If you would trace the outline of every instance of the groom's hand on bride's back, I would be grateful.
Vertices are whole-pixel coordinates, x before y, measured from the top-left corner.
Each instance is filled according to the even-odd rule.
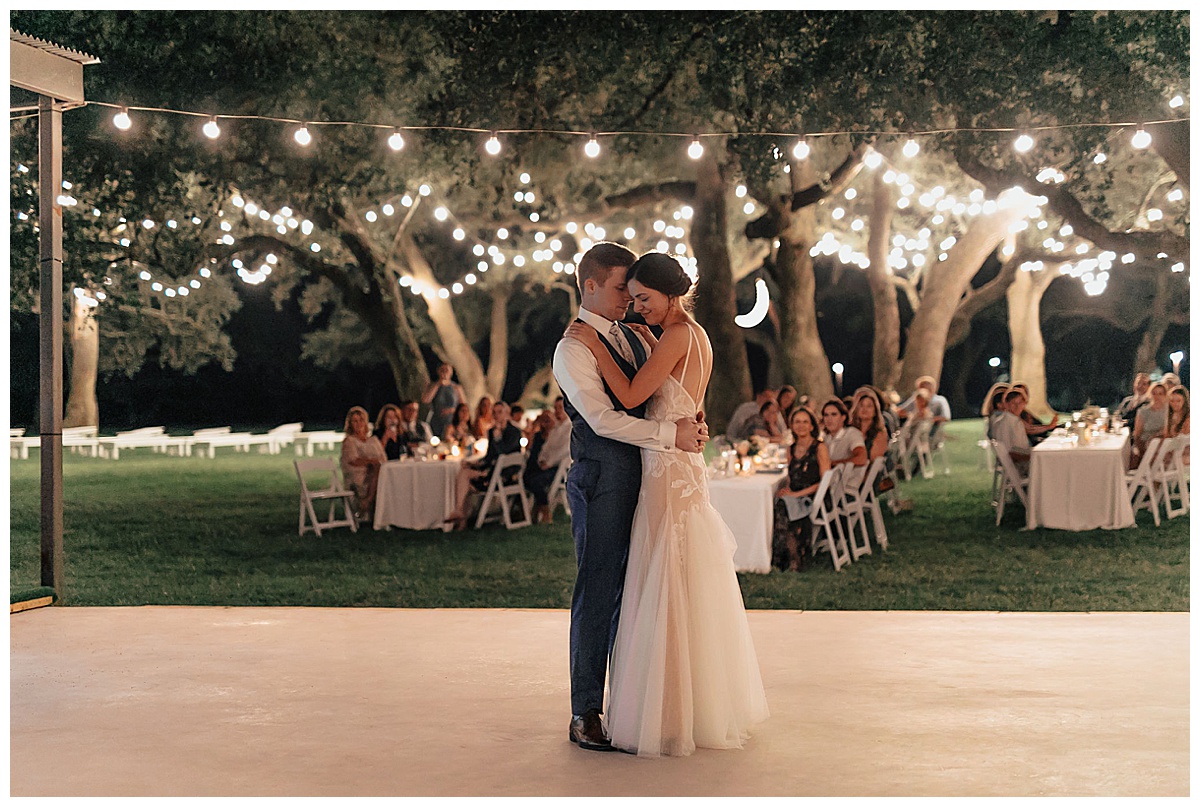
[[[684,418],[676,421],[677,428],[675,445],[679,450],[691,453],[700,453],[709,437],[707,424],[703,420],[703,413],[698,413],[695,418]]]

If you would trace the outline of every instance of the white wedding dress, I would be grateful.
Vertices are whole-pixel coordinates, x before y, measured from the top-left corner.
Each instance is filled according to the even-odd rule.
[[[642,450],[642,486],[632,528],[629,558],[616,639],[610,665],[607,721],[613,745],[641,756],[688,755],[697,748],[740,748],[748,737],[748,727],[768,717],[767,704],[733,560],[736,543],[729,529],[710,503],[705,465],[701,454]],[[670,376],[648,402],[646,418],[671,422],[696,415],[708,380],[699,349],[703,331],[689,324],[692,337],[680,380]],[[690,394],[684,381],[697,392]]]

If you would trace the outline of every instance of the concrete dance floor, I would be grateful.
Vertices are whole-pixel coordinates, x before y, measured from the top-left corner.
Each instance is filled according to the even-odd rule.
[[[568,743],[567,612],[551,610],[442,610],[189,607],[35,609],[11,616],[11,796],[691,796],[1188,796],[1189,786],[1189,615],[1185,613],[751,612],[750,619],[772,714],[742,751],[699,751],[689,758],[656,760],[583,751]]]

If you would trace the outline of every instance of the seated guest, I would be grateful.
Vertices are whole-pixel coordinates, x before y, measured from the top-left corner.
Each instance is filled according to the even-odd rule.
[[[849,425],[862,433],[867,450],[868,464],[878,458],[887,456],[888,438],[886,427],[879,406],[879,401],[871,388],[861,388],[854,397],[850,413]]]
[[[512,404],[510,408],[510,422],[522,431],[523,436],[530,437],[532,432],[532,423],[528,424],[523,423],[525,412],[524,407],[519,404]]]
[[[902,421],[915,411],[917,392],[922,389],[927,390],[929,407],[935,424],[930,434],[930,446],[939,444],[942,439],[942,425],[952,418],[948,400],[943,396],[937,394],[937,381],[931,376],[923,376],[917,379],[913,395],[906,401],[899,406],[897,413]]]
[[[423,443],[429,443],[432,439],[432,434],[429,424],[418,419],[419,405],[416,401],[403,401],[400,407],[402,418],[400,425],[400,438],[407,448],[409,455],[415,454],[418,447]]]
[[[790,571],[800,571],[806,564],[801,561],[811,558],[812,530],[811,514],[813,498],[817,491],[822,477],[831,467],[828,451],[820,436],[816,415],[806,406],[793,407],[789,426],[793,440],[789,449],[788,482],[777,490],[773,541],[775,565]]]
[[[476,408],[475,415],[472,421],[472,432],[476,439],[483,438],[493,425],[493,415],[492,413],[493,403],[491,398],[485,395],[479,401]]]
[[[1006,383],[997,383],[992,386],[980,412],[987,418],[987,426],[986,431],[988,439],[994,439],[995,436],[993,432],[995,423],[1006,409],[1005,404],[1005,397],[1011,388]]]
[[[822,406],[823,438],[827,448],[832,466],[843,464],[851,466],[843,475],[844,482],[848,487],[857,488],[861,485],[868,459],[867,450],[863,434],[855,427],[846,425],[848,420],[848,412],[844,403],[838,398],[831,398]]]
[[[557,425],[569,420],[569,418],[565,410],[564,396],[560,395],[555,398],[552,410],[552,414]]]
[[[492,426],[485,435],[488,440],[487,451],[481,459],[462,461],[456,484],[456,508],[446,521],[454,524],[457,530],[464,530],[468,516],[464,511],[466,500],[471,490],[486,491],[492,472],[500,456],[521,451],[521,431],[510,422],[510,409],[507,403],[498,400],[491,408]]]
[[[387,404],[381,408],[376,418],[374,434],[379,441],[388,460],[398,460],[403,455],[407,455],[407,448],[405,444],[400,438],[400,426],[402,419],[401,409],[394,404]]]
[[[1173,438],[1181,434],[1190,435],[1190,403],[1189,394],[1186,388],[1182,386],[1177,386],[1170,391],[1168,398],[1168,413],[1165,426],[1161,436],[1165,439]],[[1184,448],[1183,463],[1190,465],[1190,443]],[[1172,453],[1168,452],[1164,457],[1164,466],[1174,461]]]
[[[558,461],[552,463],[548,461],[554,458],[549,450],[551,437],[560,426],[550,411],[544,411],[535,418],[533,425],[533,435],[530,440],[524,476],[525,486],[534,499],[534,523],[551,523],[551,514],[548,498],[549,489],[558,471]],[[553,446],[558,460],[562,460],[562,455],[557,455],[557,446]],[[569,451],[569,425],[567,432]]]
[[[1156,382],[1149,387],[1150,402],[1137,410],[1132,433],[1133,445],[1131,465],[1137,468],[1151,439],[1161,435],[1166,425],[1168,411],[1166,386],[1160,382]]]
[[[355,516],[358,521],[370,521],[374,509],[379,468],[387,458],[378,439],[370,435],[368,414],[361,406],[353,406],[348,412],[345,420],[340,462],[342,474],[346,484],[355,494]]]
[[[776,399],[779,405],[781,420],[781,425],[780,432],[785,433],[787,429],[786,423],[791,409],[796,403],[797,393],[794,387],[790,385],[784,385],[778,390]]]
[[[1049,424],[1045,424],[1028,411],[1029,393],[1027,385],[1023,383],[1012,384],[1012,389],[1020,390],[1023,394],[1026,408],[1022,410],[1021,418],[1025,425],[1031,446],[1035,446],[1046,438],[1047,434],[1059,425],[1057,412]]]
[[[420,401],[431,406],[430,427],[433,434],[439,436],[443,435],[454,413],[456,406],[466,402],[466,396],[461,386],[453,381],[453,367],[445,362],[438,367],[437,377],[425,388]]]
[[[780,420],[779,406],[775,400],[769,400],[762,405],[758,414],[748,422],[746,428],[752,436],[766,437],[771,443],[779,443],[784,442],[785,438],[783,431],[779,428]]]
[[[1021,390],[1010,390],[1005,394],[1004,409],[991,428],[993,435],[1003,450],[1007,450],[1017,469],[1024,476],[1028,476],[1031,448],[1024,422],[1019,415],[1025,404],[1025,399]]]
[[[447,443],[453,445],[458,445],[460,449],[469,450],[473,445],[476,438],[472,431],[471,414],[470,407],[465,403],[461,403],[455,409],[451,420],[442,436]]]
[[[726,437],[731,441],[738,441],[748,439],[752,433],[749,427],[750,421],[760,414],[763,405],[768,401],[775,399],[775,391],[771,389],[764,389],[757,393],[754,401],[745,402],[736,408],[730,418],[726,431]]]
[[[1133,393],[1122,400],[1116,408],[1115,412],[1123,421],[1133,421],[1137,409],[1149,402],[1150,376],[1146,373],[1140,372],[1135,375],[1133,383]]]
[[[885,427],[888,441],[899,429],[899,420],[894,411],[894,406],[890,404],[883,391],[871,385],[863,385],[855,391],[853,398],[855,402],[862,394],[869,394],[874,397],[876,405]],[[849,411],[853,414],[854,408],[850,406]]]
[[[1181,380],[1179,376],[1173,372],[1168,372],[1162,376],[1161,381],[1167,389],[1168,394],[1176,387],[1181,385]]]

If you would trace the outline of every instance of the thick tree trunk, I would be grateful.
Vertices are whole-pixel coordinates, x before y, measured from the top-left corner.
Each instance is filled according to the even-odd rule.
[[[707,149],[697,166],[696,193],[691,231],[691,243],[697,259],[698,274],[694,314],[700,325],[707,330],[713,351],[713,370],[704,405],[712,435],[722,433],[735,407],[753,397],[744,338],[734,319],[737,313],[728,240],[726,202],[726,166],[717,160],[726,153],[723,145]]]
[[[917,378],[928,375],[940,380],[949,327],[960,301],[982,264],[1008,234],[1008,228],[1019,219],[1020,213],[1015,204],[975,218],[969,229],[951,249],[946,260],[939,263],[926,272],[921,305],[910,325],[898,390],[902,395],[913,389]]]
[[[489,357],[486,381],[488,393],[494,398],[502,396],[506,379],[508,351],[508,305],[512,290],[508,284],[499,284],[492,287],[490,295],[492,300]]]
[[[835,395],[829,360],[819,337],[815,299],[816,285],[813,259],[809,251],[816,242],[813,208],[806,208],[794,214],[784,213],[789,219],[779,235],[780,244],[776,257],[781,298],[777,307],[780,323],[780,352],[786,381],[818,404]]]
[[[883,389],[895,388],[899,375],[900,320],[896,289],[892,280],[892,270],[888,262],[888,247],[891,237],[891,224],[895,209],[891,185],[882,181],[882,174],[877,171],[873,183],[873,196],[867,252],[870,263],[867,273],[874,309],[874,328],[872,362],[872,377],[874,385]]]
[[[1045,346],[1040,321],[1040,303],[1051,282],[1058,276],[1057,266],[1036,272],[1018,271],[1007,289],[1008,319],[1012,349],[1010,366],[1012,381],[1026,383],[1029,393],[1028,410],[1039,417],[1048,417],[1054,414],[1046,399]]]
[[[95,309],[84,304],[79,297],[73,296],[69,326],[70,358],[69,379],[69,391],[63,423],[64,427],[90,426],[98,427],[98,402],[96,393],[98,370],[99,344],[98,325]]]
[[[1157,353],[1171,321],[1169,314],[1168,296],[1170,292],[1170,276],[1165,272],[1160,272],[1155,277],[1155,293],[1150,314],[1135,357],[1135,372],[1151,372],[1157,368]]]

